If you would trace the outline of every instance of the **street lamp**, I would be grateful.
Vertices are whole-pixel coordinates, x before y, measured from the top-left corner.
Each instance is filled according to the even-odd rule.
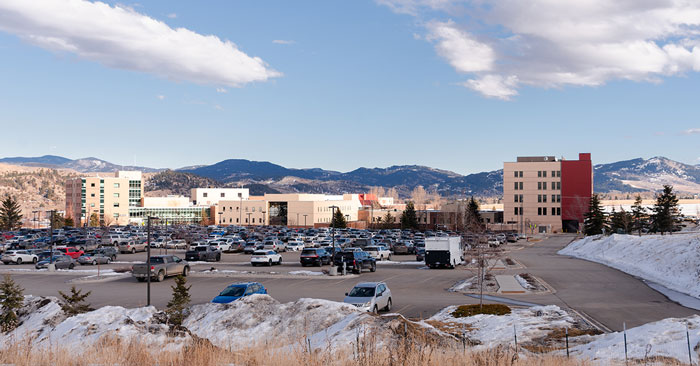
[[[148,216],[147,221],[147,306],[150,306],[151,302],[150,303],[151,288],[150,290],[151,282],[151,251],[151,220],[157,219],[157,217]]]
[[[53,262],[54,250],[53,230],[54,216],[56,211],[55,210],[51,210],[49,211],[45,211],[49,213],[50,225],[50,239],[51,253],[49,257],[50,258],[49,269],[51,271],[55,270],[55,266]]]
[[[239,214],[239,225],[242,225],[242,199],[243,195],[242,192],[238,192],[239,202],[239,208],[238,206]]]
[[[332,205],[333,206],[328,207],[332,209],[332,217],[331,221],[332,231],[332,258],[336,257],[335,256],[335,225],[336,227],[335,219],[335,209],[336,209],[340,208],[338,206]]]
[[[265,226],[266,224],[266,216],[265,218],[266,211],[264,210],[261,211],[262,215],[262,226]]]
[[[296,213],[297,217],[295,224],[296,225],[298,226],[299,224],[299,214],[298,212]]]
[[[219,226],[222,226],[222,218],[223,212],[218,212],[219,218]]]

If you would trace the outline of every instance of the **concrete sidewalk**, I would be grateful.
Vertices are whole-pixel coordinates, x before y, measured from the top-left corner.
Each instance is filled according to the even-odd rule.
[[[523,288],[513,275],[496,275],[495,278],[498,283],[499,287],[498,293],[507,294],[523,294],[529,292]]]

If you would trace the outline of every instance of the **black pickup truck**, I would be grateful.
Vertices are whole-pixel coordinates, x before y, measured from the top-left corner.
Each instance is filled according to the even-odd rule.
[[[356,251],[345,251],[336,253],[333,262],[341,272],[343,267],[343,263],[345,263],[347,271],[359,274],[364,269],[369,269],[371,273],[376,271],[376,259],[372,257],[366,252],[358,250]]]
[[[220,261],[221,257],[221,251],[211,246],[198,246],[193,248],[185,253],[185,260],[190,261]]]

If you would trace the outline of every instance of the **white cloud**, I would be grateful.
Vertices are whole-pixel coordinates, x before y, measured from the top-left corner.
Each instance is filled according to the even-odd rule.
[[[1,0],[0,5],[0,30],[15,34],[27,41],[46,49],[73,53],[81,58],[98,62],[109,67],[132,70],[155,74],[172,80],[237,87],[250,82],[266,81],[270,78],[281,76],[279,72],[270,69],[264,61],[257,57],[252,57],[239,50],[235,44],[212,35],[202,35],[184,28],[174,29],[162,22],[119,5],[112,7],[106,3],[80,0]]]
[[[457,72],[474,74],[464,85],[490,96],[509,97],[517,94],[517,88],[524,86],[546,87],[597,86],[612,80],[627,80],[649,82],[659,82],[664,77],[700,70],[700,2],[693,0],[587,0],[583,1],[519,0],[376,0],[378,4],[385,5],[399,13],[411,14],[419,18],[426,28],[427,40],[436,42],[436,52],[448,62]],[[433,19],[426,22],[423,18]]]
[[[290,45],[295,43],[295,41],[291,40],[281,40],[277,39],[272,41],[272,43],[276,44],[285,45]]]
[[[689,135],[700,134],[700,128],[693,128],[683,131],[684,136],[685,135]]]
[[[219,87],[220,88],[216,88],[216,92],[219,93],[227,93],[228,91],[227,89]]]
[[[160,100],[164,100],[165,98],[165,96],[163,95],[157,95],[156,98]]]
[[[173,19],[177,18],[177,14],[175,13],[171,13],[167,14],[167,17],[171,19]]]

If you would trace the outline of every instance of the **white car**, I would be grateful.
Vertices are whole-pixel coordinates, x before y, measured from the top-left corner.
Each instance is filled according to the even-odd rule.
[[[365,250],[369,255],[377,260],[391,260],[391,252],[387,247],[379,245],[375,246],[368,246],[364,248],[364,252]]]
[[[273,250],[260,250],[254,252],[251,258],[251,262],[252,266],[262,265],[266,265],[271,266],[274,264],[282,265],[282,256]]]
[[[304,248],[304,244],[301,240],[295,239],[290,239],[286,244],[286,249],[288,249],[292,251],[298,251],[303,249]]]
[[[361,310],[377,313],[381,310],[390,311],[392,306],[392,301],[391,292],[384,282],[367,282],[363,283],[358,283],[350,292],[345,294],[344,302],[353,305]]]
[[[15,263],[15,264],[30,263],[37,263],[38,259],[36,255],[30,253],[26,250],[8,250],[2,255],[1,259],[4,264]]]

